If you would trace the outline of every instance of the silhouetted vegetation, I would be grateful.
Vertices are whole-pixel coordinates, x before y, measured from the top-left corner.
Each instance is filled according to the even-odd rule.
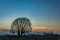
[[[60,40],[60,36],[59,35],[57,36],[54,35],[52,36],[49,35],[48,37],[47,35],[45,36],[39,35],[41,36],[20,36],[22,37],[14,36],[4,36],[0,37],[0,40]]]
[[[12,33],[17,32],[18,36],[22,36],[23,33],[27,32],[31,32],[32,28],[31,27],[31,23],[29,19],[24,17],[20,18],[18,18],[13,21],[11,25],[11,29],[12,31],[10,32],[14,32]]]

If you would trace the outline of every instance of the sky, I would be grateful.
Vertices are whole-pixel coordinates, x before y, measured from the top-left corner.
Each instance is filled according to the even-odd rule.
[[[59,29],[60,31],[60,0],[0,0],[0,29],[9,29],[11,25],[12,22],[17,18],[21,17],[25,17],[29,18],[32,24],[32,27],[33,31],[42,31],[40,30],[45,31],[45,30],[52,31],[58,33],[60,33]]]

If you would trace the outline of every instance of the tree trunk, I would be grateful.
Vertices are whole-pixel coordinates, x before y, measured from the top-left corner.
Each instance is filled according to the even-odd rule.
[[[18,26],[18,30],[17,34],[18,32],[18,37],[20,37],[20,31]]]

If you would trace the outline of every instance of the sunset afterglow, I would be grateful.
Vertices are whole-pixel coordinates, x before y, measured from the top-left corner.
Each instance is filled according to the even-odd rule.
[[[4,1],[0,0],[0,30],[4,29],[2,30],[6,29],[10,29],[11,25],[12,22],[17,18],[22,17],[26,17],[30,19],[32,26],[31,24],[32,28],[32,31],[39,31],[37,32],[44,31],[48,31],[48,32],[52,31],[56,33],[60,33],[59,29],[60,31],[60,1],[55,1],[57,0],[51,1],[52,0],[45,1],[47,0],[44,1],[40,0],[36,1],[38,0],[22,0],[24,1],[20,0],[16,1],[18,0],[9,0],[11,1],[8,0]]]

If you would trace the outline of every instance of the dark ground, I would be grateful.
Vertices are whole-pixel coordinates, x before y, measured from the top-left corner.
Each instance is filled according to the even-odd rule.
[[[21,37],[15,36],[2,36],[1,38],[0,36],[0,40],[60,40],[60,36],[19,36]]]

